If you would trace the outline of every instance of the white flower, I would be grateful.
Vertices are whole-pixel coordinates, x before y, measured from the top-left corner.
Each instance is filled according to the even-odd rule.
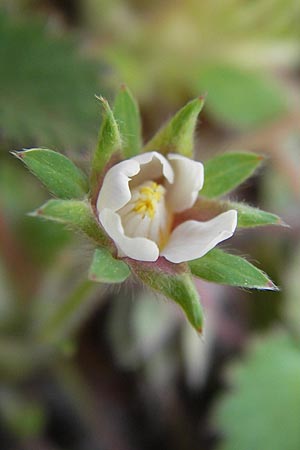
[[[232,236],[237,224],[237,212],[233,210],[227,211],[208,221],[204,222],[193,220],[188,220],[177,225],[173,228],[174,219],[177,213],[183,212],[193,206],[203,185],[204,177],[204,172],[202,164],[177,154],[168,154],[167,158],[156,152],[151,152],[142,154],[121,162],[110,168],[105,176],[97,201],[97,208],[100,222],[107,233],[117,246],[119,258],[125,256],[142,261],[156,261],[160,255],[174,263],[178,263],[195,259],[203,256],[220,242]]]

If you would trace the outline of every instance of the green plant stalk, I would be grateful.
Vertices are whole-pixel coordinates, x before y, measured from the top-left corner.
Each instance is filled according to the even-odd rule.
[[[63,301],[59,307],[43,326],[42,331],[39,332],[37,336],[39,341],[45,343],[53,343],[53,341],[58,341],[64,338],[71,331],[70,328],[73,328],[74,322],[77,323],[76,319],[80,314],[81,307],[87,307],[87,299],[92,292],[98,286],[89,280],[85,280],[79,284],[71,294]]]

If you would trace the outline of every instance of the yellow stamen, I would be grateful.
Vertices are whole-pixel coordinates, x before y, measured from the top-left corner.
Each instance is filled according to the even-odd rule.
[[[140,197],[135,204],[134,211],[145,216],[146,214],[152,219],[154,218],[156,211],[157,203],[161,200],[162,194],[162,187],[155,182],[151,182],[150,186],[144,186],[139,189]]]

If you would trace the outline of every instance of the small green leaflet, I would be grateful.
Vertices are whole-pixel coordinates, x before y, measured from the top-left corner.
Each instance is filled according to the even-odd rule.
[[[124,261],[118,260],[113,257],[109,251],[103,248],[100,248],[95,250],[91,266],[89,272],[89,279],[92,281],[106,283],[120,283],[124,281],[129,277],[131,272],[128,266]]]
[[[142,147],[141,128],[141,121],[140,114],[137,103],[126,86],[122,86],[116,97],[113,110],[115,118],[118,124],[122,139],[122,147],[125,158],[129,158],[135,156],[140,152]]]
[[[86,201],[70,200],[50,200],[29,215],[65,224],[71,228],[84,233],[85,234],[96,243],[102,245],[109,245],[108,239],[100,227],[95,218],[90,205]]]
[[[224,154],[218,155],[204,163],[204,186],[200,193],[203,196],[209,198],[213,198],[221,196],[231,191],[253,174],[253,173],[261,163],[263,159],[263,156],[250,152],[229,152]]]
[[[63,199],[77,199],[84,198],[88,192],[89,189],[87,177],[85,175],[79,168],[75,166],[73,162],[63,155],[57,152],[46,149],[34,148],[18,152],[12,152],[12,154],[22,161],[27,167],[45,186],[48,190],[56,196]]]
[[[154,136],[146,145],[143,150],[144,152],[156,150],[165,155],[171,152],[179,153],[187,157],[193,157],[194,135],[198,116],[204,104],[204,97],[199,97],[186,104],[183,108],[178,111],[176,115],[169,120]]]
[[[208,281],[222,284],[241,287],[250,289],[271,290],[279,290],[276,286],[263,272],[241,257],[229,254],[219,249],[212,249],[209,253],[198,259],[189,262],[189,266],[193,275],[199,277]]]
[[[99,134],[98,143],[92,161],[91,184],[92,192],[96,189],[102,172],[104,168],[114,153],[121,151],[121,138],[118,126],[113,113],[108,103],[105,99],[101,97],[97,98],[102,104],[103,108],[103,118],[102,123]]]

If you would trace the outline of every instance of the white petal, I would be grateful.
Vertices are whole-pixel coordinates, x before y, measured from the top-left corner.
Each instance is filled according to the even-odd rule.
[[[198,162],[177,154],[168,154],[168,158],[173,169],[174,173],[174,183],[168,186],[168,193],[167,202],[169,207],[175,212],[181,212],[193,206],[198,196],[198,194],[203,185],[204,179],[204,169],[202,163]]]
[[[99,213],[99,219],[106,232],[114,241],[118,248],[119,256],[127,256],[136,260],[145,261],[157,261],[159,254],[159,250],[156,243],[146,238],[138,237],[132,238],[125,236],[120,216],[110,209],[106,208]]]
[[[114,166],[106,173],[97,201],[97,210],[100,212],[103,208],[109,208],[113,211],[116,211],[124,206],[131,198],[131,193],[128,184],[131,178],[139,172],[140,166],[138,162],[131,159],[120,162]]]
[[[135,176],[131,183],[131,189],[141,184],[146,181],[150,180],[154,180],[164,176],[169,183],[173,183],[174,177],[173,169],[170,164],[164,156],[159,153],[154,151],[155,152],[148,152],[135,156],[128,161],[133,161],[137,162],[140,166],[140,170],[137,176]]]
[[[235,230],[237,223],[237,212],[234,210],[229,210],[206,222],[200,222],[192,220],[184,222],[174,229],[166,246],[161,253],[166,259],[172,262],[177,263],[188,261],[202,257],[209,251],[222,241],[231,237]]]
[[[146,215],[142,217],[141,215],[134,212],[132,212],[123,217],[120,214],[122,225],[123,225],[124,233],[129,237],[144,237],[149,238],[149,230],[151,219]],[[151,237],[150,239],[154,241]]]

